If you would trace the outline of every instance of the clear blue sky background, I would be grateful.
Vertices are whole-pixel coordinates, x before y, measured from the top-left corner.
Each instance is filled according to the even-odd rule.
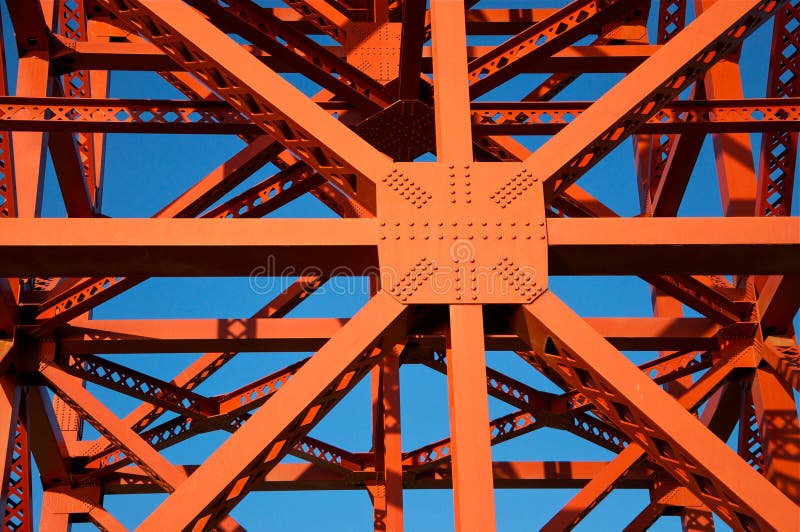
[[[244,146],[236,137],[173,135],[114,135],[108,136],[103,213],[113,217],[149,217]],[[256,294],[244,278],[194,278],[190,279],[152,279],[99,307],[93,316],[98,319],[207,317],[212,318],[249,317],[271,297]],[[252,493],[231,514],[250,530],[364,531],[372,526],[372,507],[365,491],[323,492]],[[410,450],[448,436],[446,377],[422,366],[406,366],[401,369],[403,449]],[[584,316],[650,316],[649,286],[635,277],[560,278],[551,279],[550,288]],[[609,460],[613,454],[567,433],[553,429],[543,429],[493,447],[493,460]],[[639,214],[631,141],[626,141],[581,180],[581,185],[625,217]],[[311,434],[316,437],[352,451],[367,451],[371,446],[369,378],[364,380]],[[572,490],[495,490],[498,530],[535,530],[576,493]],[[298,353],[252,353],[240,355],[199,388],[200,393],[212,395],[226,392],[306,356]],[[413,531],[444,531],[453,529],[452,493],[448,490],[409,490],[404,493],[406,530]],[[684,216],[722,216],[711,142],[707,138],[679,213]],[[617,530],[625,526],[650,500],[646,491],[617,491],[613,493],[580,525],[579,530]],[[742,57],[746,97],[764,97],[771,27],[771,20],[746,42]],[[357,293],[344,297],[324,288],[291,313],[292,317],[349,317],[365,303],[367,288],[361,280]],[[182,98],[154,73],[114,72],[111,83],[112,98]],[[166,354],[154,356],[127,355],[108,358],[168,380],[192,361],[196,354]],[[165,496],[106,497],[106,507],[125,525],[133,529]],[[173,464],[198,464],[225,440],[226,434],[212,433],[170,448],[163,453]],[[556,388],[511,353],[489,352],[487,364],[535,387],[556,392]],[[590,100],[599,96],[622,76],[585,75],[557,98],[561,100]],[[333,217],[333,213],[308,194],[270,215],[277,217]],[[484,100],[518,100],[545,77],[528,74],[485,96]],[[43,214],[49,217],[66,216],[49,160]],[[125,396],[90,384],[88,388],[122,417],[138,403]],[[8,16],[3,2],[3,19],[11,92],[15,83],[16,59]],[[268,165],[226,197],[230,197],[273,174],[277,169]],[[525,2],[482,1],[477,7],[530,7]],[[676,517],[663,517],[653,530],[676,530],[680,525]],[[490,398],[491,418],[511,412],[512,408]],[[299,76],[287,76],[309,95],[318,88]],[[657,354],[638,352],[629,355],[638,364]],[[533,149],[544,140],[530,137],[519,139]],[[480,38],[470,44],[493,44],[504,39]],[[557,7],[565,3],[545,0],[536,7]],[[98,434],[88,425],[84,437],[93,439]],[[42,494],[38,488],[35,494],[37,517]],[[649,24],[651,36],[656,34],[653,12]],[[273,296],[292,281],[287,279],[274,290]],[[90,530],[92,525],[75,525],[73,530]],[[753,146],[760,146],[760,135],[752,135]],[[261,5],[280,5],[274,0]],[[718,521],[718,530],[727,528]]]

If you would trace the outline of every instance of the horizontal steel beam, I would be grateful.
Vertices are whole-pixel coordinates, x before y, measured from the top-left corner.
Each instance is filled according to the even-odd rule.
[[[607,462],[493,462],[494,487],[504,489],[519,488],[576,489],[583,486],[606,466]],[[339,490],[344,489],[363,489],[367,482],[375,478],[375,470],[342,474],[316,464],[280,463],[263,480],[255,484],[253,491]],[[152,480],[135,466],[129,466],[104,478],[103,491],[107,494],[133,494],[158,493],[163,491]],[[404,475],[404,489],[452,489],[451,469],[449,461],[434,470],[418,475]],[[623,489],[647,489],[650,484],[651,471],[644,467],[637,466],[616,486]],[[198,467],[194,465],[179,466],[189,475]]]
[[[203,350],[247,352],[273,351],[284,352],[307,352],[317,350],[347,322],[347,318],[320,318],[244,319],[225,319],[92,320],[76,322],[58,329],[55,335],[62,352],[83,354],[96,353],[143,353],[194,352]],[[714,350],[720,348],[716,335],[720,327],[706,318],[622,318],[585,318],[594,328],[618,349],[631,350]],[[512,333],[486,332],[486,349],[497,350],[528,349],[527,345]],[[414,341],[427,346],[443,346],[446,337],[442,334],[411,335]]]
[[[638,132],[642,134],[660,134],[694,132],[709,133],[779,131],[800,131],[800,98],[763,98],[758,99],[689,101],[680,101],[669,103],[642,125]],[[585,111],[594,102],[512,102],[508,103],[476,102],[471,105],[473,132],[482,135],[549,135],[557,133]]]
[[[561,275],[612,275],[683,274],[800,273],[800,221],[797,217],[763,218],[643,218],[633,219],[618,218],[570,219],[549,218],[547,223],[550,252],[549,260],[551,273]]]
[[[324,273],[340,267],[352,272],[364,272],[377,263],[375,225],[372,219],[234,219],[40,219],[34,220],[6,219],[0,221],[0,276],[19,276],[24,271],[42,275],[86,277],[109,275],[138,276],[297,276],[315,269]]]
[[[87,69],[104,69],[114,71],[182,71],[180,67],[156,47],[146,42],[115,42],[79,41],[57,49],[54,55],[56,68],[66,72]],[[575,73],[588,73],[630,72],[659,49],[660,45],[590,45],[567,47],[540,61],[525,65],[523,71],[531,73],[548,73],[552,72]],[[296,68],[251,45],[243,45],[244,48],[272,69],[284,73],[297,72]],[[432,73],[432,51],[430,45],[422,48],[421,64],[423,72]],[[467,46],[467,55],[470,60],[481,57],[492,50],[493,46]],[[326,50],[341,58],[345,57],[345,48],[338,46],[325,46]]]
[[[219,134],[256,135],[261,130],[223,101],[189,100],[81,99],[5,96],[0,98],[0,123],[14,131],[73,131],[107,133]],[[680,101],[669,104],[643,125],[640,131],[647,134],[696,132],[707,133],[736,132],[787,131],[800,130],[800,98],[763,99]],[[590,106],[592,102],[476,102],[471,105],[473,133],[479,135],[552,135],[561,130]],[[325,110],[342,113],[352,107],[340,101],[317,102]]]
[[[272,276],[296,276],[311,270],[344,275],[373,275],[378,272],[375,219],[7,219],[0,221],[0,276],[21,277],[30,275],[73,276],[253,276],[257,278]],[[800,274],[800,224],[797,217],[767,218],[640,218],[548,219],[549,268],[552,275],[731,274]]]

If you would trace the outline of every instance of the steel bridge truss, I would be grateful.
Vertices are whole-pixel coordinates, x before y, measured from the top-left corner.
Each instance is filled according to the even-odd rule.
[[[553,508],[545,531],[571,530],[614,489],[649,489],[650,504],[631,514],[628,530],[645,530],[663,515],[680,515],[682,530],[714,530],[714,516],[736,530],[797,530],[800,522],[800,426],[794,392],[800,391],[800,353],[792,323],[800,305],[800,219],[791,216],[800,116],[800,12],[795,0],[592,0],[576,0],[559,8],[489,9],[454,0],[296,0],[271,8],[250,0],[6,0],[15,46],[16,89],[9,91],[4,60],[0,88],[0,428],[4,530],[33,531],[33,486],[42,483],[40,529],[59,532],[84,521],[111,532],[126,529],[103,505],[107,495],[168,494],[136,530],[244,530],[228,513],[253,490],[363,490],[373,503],[375,531],[402,531],[404,489],[452,489],[456,530],[495,530],[494,488],[578,489],[564,508]],[[102,210],[106,135],[116,132],[237,135],[246,146],[159,211],[135,219],[110,219]],[[92,320],[91,310],[153,277],[250,275],[267,257],[304,274],[250,317],[228,319]],[[549,275],[636,275],[651,286],[653,317],[588,318],[577,315],[548,288]],[[401,446],[400,367],[420,364],[447,376],[450,425],[439,440],[414,450]],[[545,427],[563,430],[615,454],[609,462],[492,462],[492,446]],[[632,139],[641,216],[623,218],[579,186],[578,180],[627,139]],[[347,450],[309,436],[316,424],[368,375],[372,391],[372,449]],[[285,317],[342,271],[371,276],[372,296],[350,319]],[[310,356],[225,394],[203,395],[197,388],[242,352],[312,352]],[[713,141],[723,218],[677,217],[690,177],[707,134]],[[739,55],[746,38],[764,24],[772,27],[764,98],[744,98]],[[109,99],[110,73],[122,70],[156,72],[185,99]],[[205,353],[168,381],[105,358],[107,354]],[[561,393],[542,391],[486,365],[486,351],[510,351],[554,383]],[[160,451],[212,431],[230,435],[202,464],[170,463]],[[584,74],[617,73],[623,79],[592,101],[566,101],[558,95]],[[264,216],[308,193],[327,206],[338,219],[284,219]],[[54,167],[67,219],[40,216],[47,154]],[[550,75],[518,101],[495,101],[493,91],[530,72]],[[84,383],[101,386],[142,402],[124,418],[111,411]],[[235,196],[228,193],[270,163],[278,172]],[[310,99],[284,75],[298,73],[322,88]],[[514,408],[511,414],[490,420],[489,395]],[[658,355],[638,367],[621,351],[654,351]],[[512,137],[542,135],[545,143],[531,152]],[[473,47],[473,36],[503,36],[502,45]],[[82,434],[86,423],[101,435],[92,441]],[[658,21],[655,36],[647,30],[648,16]],[[739,444],[726,444],[736,429]]]

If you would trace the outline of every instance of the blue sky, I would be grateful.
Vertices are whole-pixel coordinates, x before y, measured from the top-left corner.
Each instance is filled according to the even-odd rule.
[[[244,146],[236,137],[173,135],[115,135],[108,136],[103,213],[113,217],[149,217]],[[93,316],[98,319],[207,317],[211,318],[250,317],[270,296],[256,295],[245,278],[194,278],[190,279],[152,279],[99,307]],[[365,491],[339,492],[253,493],[231,514],[251,531],[268,529],[360,531],[372,527],[371,504]],[[403,448],[407,451],[448,436],[446,377],[422,366],[408,366],[401,369]],[[651,312],[648,285],[636,278],[624,277],[551,278],[550,288],[583,316],[650,316]],[[493,447],[493,460],[609,460],[613,454],[559,430],[544,429]],[[623,216],[639,214],[631,142],[626,141],[581,180],[581,185]],[[572,490],[495,490],[498,530],[528,530],[540,528],[576,491]],[[352,451],[368,451],[371,435],[369,378],[364,380],[311,434]],[[223,393],[303,358],[307,354],[253,353],[240,355],[197,390],[209,395]],[[405,494],[405,521],[407,531],[449,530],[453,528],[452,493],[448,490],[407,490]],[[679,213],[685,216],[721,216],[721,211],[711,140],[707,138]],[[613,530],[622,528],[650,501],[647,492],[630,490],[613,492],[581,525],[578,530]],[[746,42],[741,60],[746,97],[764,96],[771,27],[770,21]],[[291,317],[349,317],[365,303],[366,285],[354,295],[342,296],[323,289],[291,313]],[[122,98],[180,98],[179,94],[154,74],[115,72],[111,80],[111,96]],[[113,360],[169,380],[193,360],[194,354],[112,356]],[[130,529],[136,525],[164,496],[106,497],[106,508]],[[535,387],[555,392],[556,388],[512,353],[488,353],[488,365]],[[211,433],[171,448],[163,452],[172,463],[198,463],[226,438],[225,434]],[[621,77],[616,75],[585,75],[560,95],[559,100],[594,100]],[[330,217],[334,214],[308,194],[270,215],[277,217]],[[484,100],[508,100],[521,97],[544,76],[525,75],[486,96]],[[65,214],[49,159],[43,208],[45,217],[61,217]],[[137,404],[136,400],[89,384],[88,388],[122,417]],[[10,87],[15,85],[15,62],[11,26],[3,4]],[[276,172],[268,165],[229,194],[228,198]],[[491,418],[511,412],[512,408],[490,398]],[[664,517],[653,530],[673,530],[680,525],[675,517]],[[483,2],[476,7],[524,7],[522,2]],[[317,90],[314,85],[297,76],[288,76],[310,95]],[[630,354],[637,363],[654,357],[656,353]],[[532,149],[543,139],[520,138]],[[563,3],[545,1],[540,7],[555,7]],[[87,426],[86,438],[96,438],[96,432]],[[752,135],[753,146],[760,146],[760,135]],[[74,530],[93,529],[90,525],[74,525]],[[489,44],[486,40],[475,39],[471,44]],[[651,14],[649,28],[654,36],[654,22]],[[38,490],[34,501],[38,508],[41,500]]]

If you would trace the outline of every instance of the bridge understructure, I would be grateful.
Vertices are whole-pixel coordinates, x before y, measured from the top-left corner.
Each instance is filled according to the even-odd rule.
[[[739,531],[797,530],[800,525],[800,428],[796,399],[800,386],[800,354],[793,325],[800,305],[800,219],[792,211],[800,113],[799,73],[800,11],[795,0],[577,0],[554,7],[499,7],[466,0],[288,0],[282,5],[246,0],[7,0],[0,98],[0,426],[4,530],[61,532],[83,522],[111,532],[128,529],[103,503],[157,493],[164,497],[136,530],[245,530],[230,512],[256,491],[361,490],[372,502],[375,531],[402,531],[404,492],[415,489],[452,489],[455,530],[496,530],[495,489],[507,489],[576,491],[563,507],[535,507],[550,516],[543,530],[572,530],[613,490],[647,489],[650,503],[630,511],[628,530],[645,530],[663,516],[678,516],[683,530],[714,530],[715,520]],[[152,213],[136,218],[112,218],[102,207],[108,135],[123,134],[224,135],[241,139],[242,149]],[[225,319],[93,319],[93,310],[156,277],[253,277],[292,272],[286,289],[265,298],[256,314]],[[449,421],[440,439],[415,449],[402,445],[400,369],[414,364],[446,376]],[[551,277],[637,277],[649,293],[652,316],[582,317],[551,288]],[[609,452],[609,461],[496,461],[491,447],[542,428],[560,430]],[[371,448],[349,450],[310,435],[315,426],[362,381],[372,389]],[[289,317],[338,278],[369,278],[369,298],[351,317]],[[242,353],[304,353],[294,363],[237,388],[207,394],[216,373]],[[715,166],[720,216],[678,216],[703,145],[710,136]],[[153,73],[183,98],[110,99],[110,79],[120,70]],[[602,173],[606,183],[634,183],[640,200],[621,215],[582,186],[581,177]],[[202,353],[170,379],[133,368],[124,355],[156,358],[166,353]],[[225,437],[201,463],[176,463],[164,451],[215,431]],[[486,366],[491,351],[507,352],[550,387]],[[67,217],[43,217],[42,201],[49,164]],[[316,218],[280,218],[299,201],[320,202],[335,215]],[[761,70],[739,59],[762,26],[772,46],[760,46]],[[123,416],[96,393],[101,387],[134,399],[139,405]],[[579,101],[565,98],[591,76],[614,82]],[[611,154],[631,161],[631,171],[599,164]],[[492,420],[488,398],[505,403],[511,413]],[[754,75],[763,90],[758,99],[743,96]],[[149,156],[128,143],[132,164]],[[193,171],[190,153],[178,153],[187,174]],[[403,379],[402,391],[413,395],[415,382]],[[251,178],[266,169],[275,169],[262,182]]]

